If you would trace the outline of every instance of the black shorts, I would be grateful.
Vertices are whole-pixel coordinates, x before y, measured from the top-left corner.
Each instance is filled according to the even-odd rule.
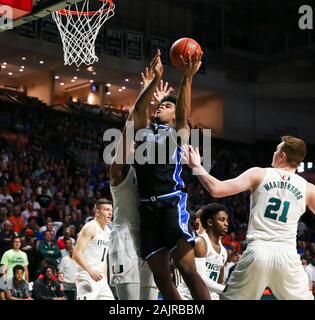
[[[191,231],[189,220],[190,215],[186,209],[187,195],[186,193],[180,191],[168,196],[151,197],[152,200],[142,200],[139,208],[141,220],[141,254],[143,259],[147,259],[162,249],[166,249],[170,251],[176,248],[179,239],[186,239],[193,247],[195,243],[195,239]]]

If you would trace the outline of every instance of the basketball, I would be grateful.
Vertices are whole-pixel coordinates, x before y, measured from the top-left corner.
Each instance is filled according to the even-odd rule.
[[[193,39],[189,38],[181,38],[174,42],[170,50],[170,60],[172,65],[177,68],[181,68],[183,64],[181,57],[182,54],[184,61],[188,61],[188,53],[189,51],[192,59],[194,58],[196,54],[200,55],[202,51],[201,47],[198,42]]]

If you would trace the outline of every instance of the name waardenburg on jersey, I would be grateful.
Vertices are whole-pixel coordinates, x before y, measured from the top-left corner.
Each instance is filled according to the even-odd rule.
[[[303,197],[302,193],[299,190],[299,189],[287,182],[279,181],[273,181],[263,185],[267,192],[268,191],[271,189],[279,188],[284,189],[286,189],[293,193],[297,200],[302,199]]]

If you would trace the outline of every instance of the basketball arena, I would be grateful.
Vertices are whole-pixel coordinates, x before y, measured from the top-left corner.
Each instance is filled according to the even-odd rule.
[[[0,300],[315,300],[315,141],[314,128],[315,40],[312,22],[312,8],[301,1],[191,0],[0,0]],[[159,157],[164,151],[169,156],[164,163]]]

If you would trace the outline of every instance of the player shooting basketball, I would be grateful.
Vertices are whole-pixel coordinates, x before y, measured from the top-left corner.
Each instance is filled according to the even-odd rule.
[[[112,194],[114,207],[114,221],[110,239],[109,250],[110,282],[116,288],[117,294],[120,300],[156,300],[158,296],[158,291],[154,282],[152,273],[148,266],[147,262],[140,258],[140,220],[139,207],[140,199],[135,171],[131,165],[128,165],[126,160],[133,150],[133,143],[132,139],[127,139],[126,134],[128,122],[134,120],[134,108],[130,113],[121,137],[119,141],[115,157],[110,167],[110,189]],[[174,89],[161,81],[159,87],[153,95],[158,102],[171,92]],[[152,81],[152,71],[147,68],[142,74],[143,90]],[[122,163],[118,163],[115,158],[121,156],[123,159]]]
[[[165,164],[153,163],[147,163],[141,164],[136,161],[135,165],[140,195],[140,205],[142,257],[147,260],[155,281],[164,298],[177,300],[182,299],[172,282],[170,268],[170,258],[172,257],[175,263],[191,292],[193,299],[211,299],[207,288],[196,270],[193,247],[195,241],[188,227],[189,214],[186,209],[187,194],[184,190],[184,183],[180,175],[182,168],[180,161],[180,146],[176,146],[173,158],[174,162]],[[166,149],[167,145],[180,129],[181,144],[187,142],[189,138],[188,118],[190,114],[191,104],[191,90],[192,80],[201,65],[201,55],[195,55],[193,59],[188,55],[188,62],[183,62],[181,69],[183,76],[178,97],[170,96],[165,97],[158,105],[155,116],[155,122],[149,125],[148,110],[152,97],[158,86],[163,74],[163,68],[159,49],[151,64],[151,69],[153,73],[153,79],[140,95],[135,105],[134,114],[135,131],[146,128],[148,133],[143,142],[138,143],[137,148],[145,144],[148,156],[149,150],[155,150],[157,155],[161,147]]]

